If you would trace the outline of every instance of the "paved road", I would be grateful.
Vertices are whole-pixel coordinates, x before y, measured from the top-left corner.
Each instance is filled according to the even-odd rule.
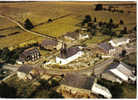
[[[83,74],[81,73],[85,74],[93,72],[93,68],[95,68],[95,74],[97,75],[102,73],[107,67],[107,64],[108,66],[111,62],[112,64],[113,59],[111,58],[107,60],[102,62],[103,63],[98,64],[93,67],[91,67],[79,70],[74,70],[68,69],[70,70],[66,69],[56,69],[50,70],[52,69],[48,70],[50,69],[42,69],[40,68],[36,69],[43,73],[53,74],[58,75],[69,73],[76,73]]]
[[[16,72],[18,69],[20,65],[18,65],[6,64],[5,66],[4,64],[2,68],[5,69],[12,70],[10,71]]]

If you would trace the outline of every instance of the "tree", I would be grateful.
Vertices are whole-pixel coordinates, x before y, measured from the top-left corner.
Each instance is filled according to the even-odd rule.
[[[103,10],[103,5],[101,4],[97,4],[95,9],[96,11]]]
[[[127,34],[128,32],[127,31],[127,27],[124,27],[124,29],[120,31],[120,34]]]
[[[51,90],[49,94],[49,98],[65,98],[61,95],[63,94],[58,93],[54,90]]]
[[[126,33],[129,33],[127,31],[127,27],[124,27],[124,31],[123,29],[124,33],[128,34]]]
[[[96,22],[96,16],[94,19],[94,22]]]
[[[133,28],[135,32],[137,30],[136,26]]]
[[[123,20],[120,20],[120,24],[123,25],[124,24]]]
[[[87,23],[91,21],[91,16],[90,15],[86,15],[85,18],[85,23]]]
[[[3,48],[1,55],[0,55],[3,60],[8,60],[9,59],[9,55],[10,51],[8,48],[9,47],[4,47],[6,48]]]
[[[127,52],[125,51],[127,50],[122,50],[121,55],[123,57],[125,57]]]
[[[119,34],[117,37],[119,38],[123,37],[123,34]]]
[[[29,19],[26,19],[24,25],[24,26],[26,29],[31,30],[33,27],[34,29],[34,27],[32,23]]]
[[[53,20],[52,19],[48,19],[48,23],[52,22]]]
[[[59,85],[58,81],[57,81],[54,79],[52,79],[51,82],[51,87],[54,87]]]
[[[112,17],[109,21],[109,24],[113,24],[113,22]]]
[[[0,84],[0,97],[5,98],[16,98],[16,89],[14,87],[10,87],[10,86],[3,82],[1,83]]]

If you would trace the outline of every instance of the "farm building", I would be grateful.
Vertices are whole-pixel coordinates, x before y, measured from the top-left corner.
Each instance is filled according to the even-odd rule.
[[[103,42],[105,43],[100,43],[98,46],[99,48],[103,50],[104,54],[111,55],[113,55],[115,52],[114,46],[113,48],[109,43]]]
[[[58,42],[57,40],[51,39],[44,39],[46,40],[42,41],[41,46],[42,47],[48,50],[51,50],[56,49],[58,50],[62,47],[62,43]]]
[[[75,95],[80,94],[85,95],[83,94],[91,95],[91,93],[99,94],[102,95],[107,98],[111,98],[112,96],[108,89],[96,83],[95,77],[89,77],[85,75],[79,74],[68,74],[66,75],[65,75],[63,80],[62,80],[60,84],[61,84],[61,92],[66,90],[67,91],[71,94]]]
[[[17,62],[18,64],[22,64],[26,61],[35,61],[39,59],[40,57],[40,53],[38,49],[39,48],[31,48],[24,50],[24,52],[19,56],[19,60],[17,60]]]
[[[122,62],[117,62],[115,63],[114,63],[108,66],[110,67],[103,73],[102,77],[108,80],[119,82],[121,83],[121,81],[130,82],[135,82],[136,80],[136,75],[135,77],[131,67]],[[110,76],[112,78],[109,78]],[[109,77],[107,77],[108,75]]]
[[[116,47],[127,44],[130,42],[130,39],[126,38],[117,38],[119,39],[114,39],[109,41],[110,44],[114,47]]]
[[[33,67],[29,65],[23,64],[25,65],[20,66],[20,67],[17,72],[17,75],[19,79],[24,79],[22,80],[30,79],[31,81],[32,77],[32,74],[31,73],[33,69]]]
[[[56,63],[60,64],[61,65],[67,64],[82,56],[83,54],[84,56],[84,52],[77,46],[73,46],[75,47],[71,47],[69,48],[63,47],[60,51],[60,53],[58,57],[56,57]]]
[[[78,32],[66,32],[68,33],[64,35],[64,37],[65,39],[74,41],[75,40],[81,40],[89,38],[89,35],[87,34],[81,34]]]

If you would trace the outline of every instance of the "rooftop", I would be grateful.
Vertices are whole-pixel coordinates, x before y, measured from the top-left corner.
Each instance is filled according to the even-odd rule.
[[[106,50],[104,51],[109,51],[110,49],[114,49],[109,43],[103,42],[105,43],[101,43],[97,46],[100,48]]]
[[[44,39],[46,40],[42,41],[41,46],[46,46],[50,45],[51,46],[56,46],[58,43],[58,41],[53,39]]]
[[[122,62],[118,63],[114,63],[109,65],[108,70],[107,68],[105,72],[109,71],[110,69],[114,69],[115,68],[121,72],[122,73],[129,76],[129,75],[133,74],[131,72],[132,68],[128,65]]]
[[[23,51],[25,52],[21,53],[26,56],[34,53],[34,52],[38,52],[40,51],[36,48],[30,48]]]
[[[25,64],[21,66],[20,67],[18,70],[20,72],[22,72],[27,74],[34,68],[30,65]]]
[[[73,47],[67,48],[61,50],[61,52],[59,56],[61,58],[66,58],[70,57],[74,55],[78,52],[81,51],[79,47],[77,46]]]
[[[66,74],[64,78],[65,79],[61,81],[61,84],[67,85],[72,87],[84,89],[89,89],[90,90],[94,82],[94,77],[89,77],[85,75],[79,74]]]

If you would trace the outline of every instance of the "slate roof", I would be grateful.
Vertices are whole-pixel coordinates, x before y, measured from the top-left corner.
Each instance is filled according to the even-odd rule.
[[[48,45],[53,46],[54,46],[58,45],[58,41],[53,39],[44,39],[46,40],[42,41],[41,46],[45,47],[46,46],[50,46]]]
[[[39,54],[39,50],[36,48],[30,48],[23,51],[25,52],[21,53],[25,56],[26,56],[30,55],[35,53],[33,52],[38,52]]]
[[[20,72],[22,72],[27,74],[34,68],[30,65],[25,64],[21,66],[20,66],[18,70]]]
[[[89,77],[85,75],[77,74],[72,74],[74,73],[70,74],[66,74],[64,78],[65,79],[61,81],[61,84],[66,85],[73,87],[82,89],[86,89],[91,90],[91,88],[94,82],[94,77]]]
[[[78,52],[81,51],[79,47],[77,46],[73,47],[67,48],[66,49],[62,49],[59,56],[61,58],[66,58],[70,57],[74,55]]]
[[[105,72],[109,72],[111,70],[109,69],[114,69],[115,68],[122,73],[129,76],[129,75],[133,74],[131,72],[132,68],[126,64],[122,62],[118,63],[114,63],[109,65],[109,66],[105,71]]]
[[[109,43],[103,42],[105,43],[101,43],[97,46],[100,48],[104,50],[105,51],[109,51],[110,49],[114,49]]]
[[[25,50],[24,51],[24,52],[20,54],[19,59],[19,61],[23,61],[21,62],[25,61],[25,59],[26,57],[35,53],[40,53],[38,49],[36,48],[29,48]]]

